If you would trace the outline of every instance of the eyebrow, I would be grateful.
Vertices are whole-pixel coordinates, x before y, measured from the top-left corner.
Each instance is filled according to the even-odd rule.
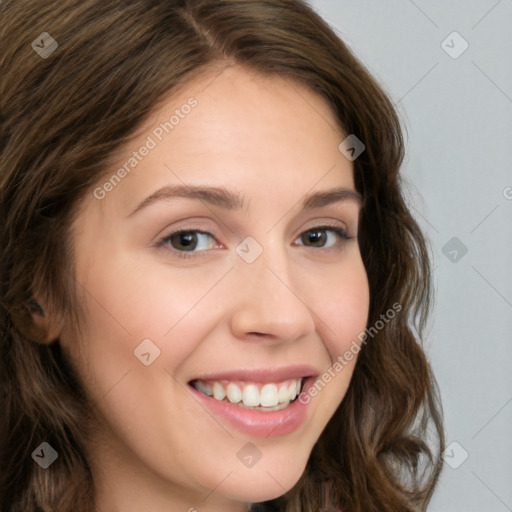
[[[200,186],[188,185],[171,185],[160,188],[142,201],[128,216],[129,217],[157,202],[168,200],[175,198],[183,198],[200,200],[206,203],[223,208],[227,210],[238,210],[244,208],[244,198],[235,192],[223,187]],[[349,200],[354,200],[361,204],[362,200],[361,194],[354,189],[342,187],[338,187],[328,190],[311,193],[305,196],[302,201],[302,208],[308,210],[323,207],[338,202],[343,202]]]

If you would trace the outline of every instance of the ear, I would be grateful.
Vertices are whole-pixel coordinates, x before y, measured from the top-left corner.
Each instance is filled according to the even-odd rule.
[[[29,307],[34,324],[42,335],[38,341],[43,344],[52,344],[60,335],[61,329],[56,325],[47,309],[42,306],[40,301],[32,300],[29,305]]]

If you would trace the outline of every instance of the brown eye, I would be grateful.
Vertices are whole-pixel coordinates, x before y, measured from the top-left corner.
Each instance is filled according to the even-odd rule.
[[[303,245],[315,248],[329,248],[336,244],[336,236],[341,239],[348,240],[351,238],[344,229],[337,226],[319,226],[303,232],[299,237],[303,243],[298,245]],[[327,236],[329,232],[332,236]],[[332,241],[328,246],[329,241]]]
[[[301,235],[302,241],[306,240],[314,246],[318,246],[323,247],[325,244],[328,238],[324,230],[315,228],[315,230],[311,230]]]
[[[193,252],[199,248],[198,252],[210,248],[208,242],[204,239],[213,238],[212,234],[196,230],[181,230],[170,234],[163,239],[162,243],[169,246],[177,251],[184,252]]]
[[[197,245],[197,235],[192,232],[180,232],[169,237],[170,245],[177,249],[182,250],[194,250]]]

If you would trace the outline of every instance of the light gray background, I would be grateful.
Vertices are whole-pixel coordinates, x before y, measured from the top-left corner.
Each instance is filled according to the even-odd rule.
[[[436,296],[426,347],[441,389],[445,417],[447,441],[446,465],[428,512],[512,512],[512,271],[512,0],[358,0],[309,0],[311,4],[337,32],[380,82],[395,102],[407,133],[407,156],[403,171],[407,181],[409,202],[431,245]],[[454,60],[440,45],[455,30],[469,43],[468,49]],[[463,47],[450,37],[445,44],[451,52]],[[459,246],[447,246],[444,255],[443,248],[453,236],[460,240]],[[462,256],[461,243],[468,249]]]

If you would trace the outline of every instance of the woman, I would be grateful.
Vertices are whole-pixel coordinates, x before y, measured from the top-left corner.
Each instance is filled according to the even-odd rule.
[[[399,122],[388,98],[327,24],[303,2],[287,0],[175,0],[27,2],[3,2],[1,107],[2,129],[0,187],[1,235],[1,356],[2,408],[0,502],[1,511],[204,511],[279,510],[407,511],[424,510],[437,480],[444,441],[434,379],[419,341],[428,310],[430,291],[428,253],[421,233],[403,202],[398,172],[404,152]]]

